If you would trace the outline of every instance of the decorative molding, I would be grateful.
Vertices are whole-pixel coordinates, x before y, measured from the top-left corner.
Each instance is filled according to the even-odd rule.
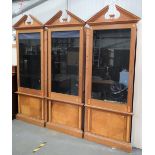
[[[63,20],[63,22],[60,21],[61,15],[62,17],[62,11],[57,12],[53,17],[44,24],[46,27],[58,27],[73,26],[83,26],[85,25],[85,21],[84,21],[72,13],[66,10],[67,14],[70,16],[70,20]]]
[[[140,19],[139,17],[124,9],[117,5],[116,6],[117,11],[119,11],[120,15],[118,18],[114,18],[114,15],[110,15],[111,18],[107,19],[106,20],[105,16],[109,9],[109,6],[104,7],[104,8],[97,13],[88,20],[87,21],[86,23],[91,26],[94,25],[109,24],[113,24],[128,23],[137,23]]]
[[[18,22],[13,25],[13,28],[17,30],[18,29],[29,29],[38,28],[42,28],[43,27],[43,23],[42,23],[37,19],[33,16],[31,15],[27,16],[29,15],[24,15]],[[33,22],[30,24],[29,25],[26,21],[30,19],[28,18],[31,18]]]

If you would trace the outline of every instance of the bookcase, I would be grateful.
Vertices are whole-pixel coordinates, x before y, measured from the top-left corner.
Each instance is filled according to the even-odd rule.
[[[53,129],[69,134],[79,137],[82,137],[83,133],[83,121],[84,103],[83,105],[84,97],[84,37],[85,33],[84,32],[84,28],[85,22],[73,14],[71,12],[67,11],[68,16],[70,17],[70,21],[65,20],[59,21],[62,15],[62,11],[59,11],[58,13],[45,23],[45,27],[47,27],[48,31],[48,97],[47,95],[48,103],[48,120],[46,126],[49,128]]]
[[[137,29],[136,24],[140,18],[120,7],[116,6],[117,11],[121,14],[117,18],[111,13],[107,19],[108,6],[106,6],[86,22],[67,10],[67,18],[62,18],[62,11],[57,12],[53,17],[43,24],[31,15],[22,17],[13,27],[16,31],[17,58],[18,62],[17,69],[17,79],[18,89],[16,93],[18,94],[18,113],[15,118],[62,132],[89,140],[112,147],[121,149],[128,152],[132,151],[131,140],[131,128],[133,111],[132,106],[134,86],[134,78],[136,37]]]
[[[85,117],[84,138],[99,143],[124,150],[130,153],[132,149],[131,142],[131,133],[132,111],[132,105],[134,82],[135,49],[136,45],[136,24],[140,19],[136,16],[120,7],[116,6],[117,11],[119,11],[120,15],[119,17],[115,18],[115,15],[111,14],[106,18],[109,7],[108,5],[92,17],[86,22],[90,26],[86,33],[86,76],[85,83],[86,81],[85,94]]]
[[[25,15],[12,27],[16,30],[16,34],[17,56],[17,79],[18,91],[16,92],[18,95],[18,113],[16,117],[18,119],[26,121],[40,126],[44,126],[45,120],[45,106],[44,102],[45,90],[44,91],[45,85],[45,71],[44,59],[45,55],[43,44],[44,33],[43,24],[30,14],[29,16]]]

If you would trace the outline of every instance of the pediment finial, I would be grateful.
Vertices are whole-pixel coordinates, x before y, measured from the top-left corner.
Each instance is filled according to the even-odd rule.
[[[26,21],[25,20],[25,25],[32,25],[33,24],[33,20],[31,16],[29,15],[28,14]]]
[[[108,6],[108,10],[104,16],[103,18],[108,19],[118,19],[120,16],[120,12],[117,10],[116,5],[116,0],[112,0],[110,4]]]
[[[61,23],[66,22],[70,22],[71,18],[69,14],[68,14],[66,10],[62,10],[62,14],[59,20]]]

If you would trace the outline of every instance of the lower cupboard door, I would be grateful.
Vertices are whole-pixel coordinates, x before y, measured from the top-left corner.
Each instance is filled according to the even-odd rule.
[[[16,118],[27,122],[30,123],[41,126],[44,126],[45,121],[44,116],[45,118],[45,110],[44,112],[45,107],[44,100],[40,98],[37,98],[32,96],[28,96],[20,94],[18,94],[18,113],[16,117]]]
[[[94,141],[98,143],[104,144],[112,147],[122,149],[128,152],[130,152],[131,151],[130,136],[131,116],[119,113],[111,112],[104,110],[88,107],[86,107],[85,112],[86,112],[85,119],[85,127],[84,138],[89,140]]]
[[[48,102],[49,108],[49,118],[48,122],[46,126],[49,128],[54,129],[58,131],[78,137],[82,137],[83,132],[82,129],[82,108],[84,108],[80,105],[71,104],[66,101],[67,102],[57,101],[50,101]]]

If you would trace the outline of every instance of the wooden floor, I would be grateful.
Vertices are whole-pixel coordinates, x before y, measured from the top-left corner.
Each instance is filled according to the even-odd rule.
[[[129,154],[122,151],[116,149],[112,149],[99,144],[94,143],[83,139],[74,137],[57,132],[49,129],[36,126],[17,120],[13,120],[12,127],[12,136],[13,134],[12,141],[12,155],[64,155],[141,155],[142,151],[139,149],[133,149],[133,152]],[[37,148],[42,142],[46,142],[46,144],[37,151],[38,152],[33,153],[33,150]]]

